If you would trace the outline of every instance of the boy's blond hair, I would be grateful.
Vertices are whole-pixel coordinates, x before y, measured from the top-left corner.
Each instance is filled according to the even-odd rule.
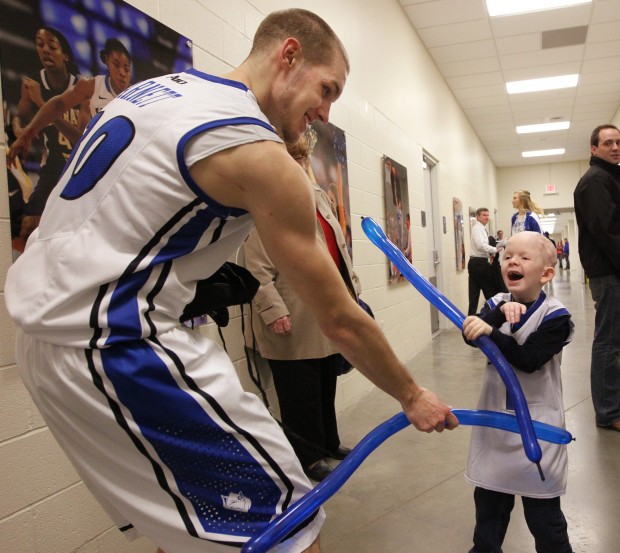
[[[557,263],[557,254],[556,249],[551,241],[546,237],[538,232],[530,231],[523,231],[512,236],[506,244],[506,248],[509,245],[511,240],[518,236],[523,235],[528,236],[534,239],[540,248],[540,252],[543,258],[545,266],[555,267]]]

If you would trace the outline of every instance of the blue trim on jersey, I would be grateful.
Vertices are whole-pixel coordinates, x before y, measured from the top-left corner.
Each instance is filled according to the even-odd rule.
[[[189,140],[202,133],[213,129],[227,126],[246,125],[258,125],[276,134],[274,128],[269,124],[257,118],[247,117],[237,117],[239,118],[224,119],[210,122],[196,127],[185,134],[179,141],[176,154],[177,158],[177,162],[181,174],[186,183],[193,192],[200,198],[220,217],[225,218],[229,216],[240,216],[248,212],[242,209],[227,207],[217,202],[202,190],[192,178],[185,162],[185,148]]]
[[[560,308],[548,314],[543,318],[542,322],[545,322],[561,316],[571,316],[567,309],[565,308]]]
[[[206,532],[247,537],[261,530],[274,516],[282,494],[278,486],[260,464],[235,436],[221,426],[222,422],[211,417],[193,395],[180,388],[166,363],[146,341],[136,341],[126,345],[100,350],[102,365],[113,386],[120,403],[128,409],[142,436],[150,442],[160,460],[170,470],[179,491],[193,506],[195,515]],[[251,501],[247,512],[224,508],[224,499],[231,494],[239,494]],[[179,359],[170,358],[176,364],[181,377],[197,386],[184,372]],[[200,395],[212,405],[223,411],[217,402],[202,390]]]
[[[542,290],[537,300],[528,308],[526,312],[521,318],[518,322],[510,325],[511,331],[513,333],[517,332],[529,319],[535,311],[537,311],[546,299],[546,294]],[[511,294],[510,301],[514,301]]]
[[[241,82],[227,79],[202,72],[194,68],[190,68],[184,72],[194,76],[201,79],[216,83],[234,87],[245,91],[249,90],[247,86]]]
[[[496,308],[497,304],[493,301],[493,298],[491,298],[486,301],[486,302],[488,306],[489,306],[491,310]]]
[[[110,333],[106,341],[106,345],[142,338],[142,315],[139,308],[138,301],[138,294],[150,277],[155,267],[190,253],[194,250],[202,236],[217,217],[207,209],[203,209],[198,212],[174,234],[168,238],[167,242],[153,258],[145,269],[135,272],[130,268],[120,277],[110,300],[107,316]],[[144,258],[166,235],[163,231],[153,243],[149,244],[146,251],[141,252],[137,260]]]

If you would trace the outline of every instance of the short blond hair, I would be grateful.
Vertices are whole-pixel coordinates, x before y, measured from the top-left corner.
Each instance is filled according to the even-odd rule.
[[[250,55],[268,51],[273,45],[290,37],[296,38],[301,46],[305,61],[312,65],[325,65],[331,63],[339,53],[345,62],[347,74],[350,70],[350,64],[346,49],[331,27],[320,17],[312,12],[302,9],[293,8],[272,12],[262,21],[255,34]]]
[[[542,234],[532,231],[522,231],[524,232],[517,233],[510,237],[506,244],[506,248],[513,241],[528,238],[532,239],[539,248],[540,254],[542,256],[545,266],[555,267],[557,263],[557,254],[556,249],[551,241]]]

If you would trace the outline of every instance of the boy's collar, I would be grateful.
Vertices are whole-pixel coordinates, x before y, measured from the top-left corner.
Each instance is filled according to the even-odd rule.
[[[512,294],[510,294],[510,301],[515,301],[521,303],[527,307],[526,313],[523,315],[518,323],[511,324],[510,329],[513,334],[519,330],[529,319],[533,313],[537,310],[544,301],[546,299],[546,295],[542,289],[539,296],[534,302],[528,303],[520,302],[513,298]]]

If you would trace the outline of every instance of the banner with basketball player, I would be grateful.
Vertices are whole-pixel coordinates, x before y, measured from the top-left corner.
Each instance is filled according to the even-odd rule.
[[[408,192],[408,180],[406,167],[387,156],[383,156],[384,191],[385,199],[386,233],[389,240],[399,248],[411,263],[412,259],[409,199]],[[388,283],[404,282],[404,278],[399,270],[392,262],[388,261],[389,272]]]
[[[121,0],[94,2],[90,0],[23,0],[19,2],[2,2],[0,22],[0,64],[5,138],[7,148],[13,144],[36,113],[51,99],[60,95],[72,104],[54,122],[44,127],[32,143],[26,159],[18,159],[7,171],[12,243],[14,259],[22,251],[28,236],[37,226],[48,196],[58,180],[67,158],[91,117],[130,85],[158,75],[183,71],[192,66],[192,46],[189,40]]]
[[[345,237],[349,255],[353,260],[352,247],[351,220],[346,145],[345,132],[331,123],[323,124],[314,122],[308,129],[308,133],[313,143],[311,147],[310,167],[312,176],[316,183],[320,185],[329,197]]]
[[[465,227],[462,200],[454,196],[453,201],[453,218],[455,242],[456,266],[457,271],[464,270],[466,266],[465,239]]]

